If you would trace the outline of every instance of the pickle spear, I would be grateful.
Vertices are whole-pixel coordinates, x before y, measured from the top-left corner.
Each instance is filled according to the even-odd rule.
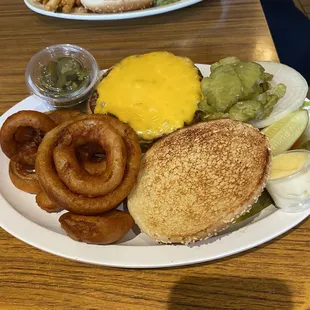
[[[268,127],[265,128],[261,131],[269,138],[272,155],[274,156],[284,152],[290,149],[293,145],[303,133],[307,126],[309,121],[308,111],[304,110],[300,110],[290,113],[289,115],[276,122]]]

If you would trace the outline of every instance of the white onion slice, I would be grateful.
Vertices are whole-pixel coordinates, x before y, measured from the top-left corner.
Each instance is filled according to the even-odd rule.
[[[272,62],[256,62],[264,67],[265,71],[266,72],[274,75],[271,85],[282,83],[286,85],[286,92],[285,96],[278,101],[269,117],[263,120],[250,121],[249,123],[258,128],[264,128],[281,119],[290,113],[298,109],[302,105],[305,100],[308,90],[308,86],[307,82],[303,76],[298,72],[294,69],[286,65],[278,63]]]

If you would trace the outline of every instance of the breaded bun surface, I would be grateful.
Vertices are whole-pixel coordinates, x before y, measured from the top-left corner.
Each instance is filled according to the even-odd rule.
[[[238,217],[245,213],[259,197],[264,187],[268,177],[271,158],[267,137],[255,128],[247,124],[229,119],[221,119],[197,124],[180,130],[171,134],[155,143],[146,153],[142,161],[141,169],[135,189],[131,193],[128,199],[128,210],[142,231],[156,241],[167,243],[187,243],[209,238],[227,227]]]
[[[95,12],[100,13],[104,12],[105,13],[116,13],[142,9],[149,7],[154,3],[154,0],[81,0],[81,2],[85,8],[86,8]]]

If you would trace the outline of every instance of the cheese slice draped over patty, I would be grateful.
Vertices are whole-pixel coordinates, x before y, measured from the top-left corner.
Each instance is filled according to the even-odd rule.
[[[108,113],[114,115],[124,122],[128,123],[137,133],[141,140],[152,140],[161,136],[172,132],[184,126],[184,123],[191,123],[196,112],[198,103],[201,98],[200,81],[201,78],[198,70],[190,59],[176,56],[168,52],[154,52],[146,54],[130,56],[124,59],[113,67],[109,73],[99,84],[97,88],[98,97],[95,109],[95,113]]]

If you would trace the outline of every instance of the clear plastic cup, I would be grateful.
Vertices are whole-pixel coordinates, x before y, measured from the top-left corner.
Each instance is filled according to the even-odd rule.
[[[266,187],[269,193],[273,199],[277,207],[282,210],[289,213],[301,212],[306,210],[310,208],[310,151],[301,149],[299,150],[294,150],[285,152],[274,157],[275,158],[279,156],[284,155],[288,153],[302,153],[306,154],[306,160],[300,169],[288,175],[281,177],[269,179]]]
[[[29,92],[40,98],[45,102],[54,107],[59,108],[65,108],[74,106],[86,100],[99,77],[100,71],[95,59],[87,50],[75,45],[63,44],[47,47],[34,55],[28,64],[25,75],[26,82]],[[78,61],[88,72],[89,76],[88,83],[77,90],[60,95],[54,92],[49,92],[42,88],[42,84],[41,77],[43,68],[52,60],[56,60],[62,57],[71,57]]]

